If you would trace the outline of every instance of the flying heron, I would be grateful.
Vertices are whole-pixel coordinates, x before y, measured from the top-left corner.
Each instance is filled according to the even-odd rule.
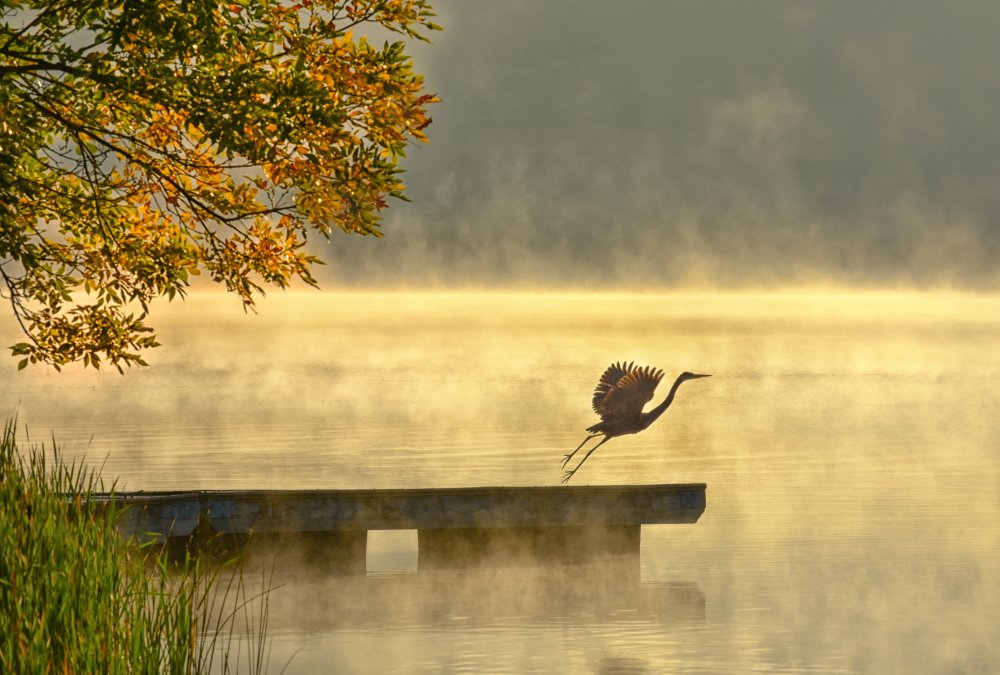
[[[592,405],[595,412],[601,417],[602,421],[588,428],[589,434],[575,450],[564,456],[563,469],[576,453],[591,439],[602,434],[604,438],[589,450],[575,468],[565,472],[562,482],[567,483],[594,451],[613,437],[637,433],[647,428],[664,413],[671,404],[680,385],[688,380],[706,377],[711,375],[684,372],[678,376],[664,401],[648,412],[643,412],[644,405],[652,400],[655,389],[663,377],[663,371],[649,367],[639,367],[630,362],[626,364],[614,363],[604,372],[594,392]]]

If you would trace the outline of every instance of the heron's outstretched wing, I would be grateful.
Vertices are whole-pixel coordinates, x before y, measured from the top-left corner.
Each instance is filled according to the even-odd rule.
[[[593,400],[593,408],[604,420],[638,418],[645,404],[652,399],[655,390],[663,375],[663,371],[648,367],[637,367],[633,363],[623,364],[615,363],[606,370],[595,390]]]
[[[630,362],[621,364],[617,363],[610,365],[601,377],[599,382],[595,389],[593,396],[592,405],[594,412],[601,414],[603,402],[609,391],[616,386],[618,382],[634,368],[634,364]]]

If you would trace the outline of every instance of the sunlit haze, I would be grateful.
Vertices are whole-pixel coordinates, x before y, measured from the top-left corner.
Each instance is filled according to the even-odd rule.
[[[270,295],[256,315],[245,315],[235,298],[214,292],[158,307],[162,342],[148,368],[134,372],[17,370],[13,362],[4,363],[4,406],[16,411],[36,442],[55,436],[69,458],[89,457],[125,489],[301,489],[559,485],[562,459],[597,420],[590,407],[592,389],[608,363],[625,359],[665,369],[668,382],[685,369],[714,375],[687,383],[663,418],[641,434],[611,439],[572,480],[579,484],[707,483],[707,510],[695,525],[643,526],[640,581],[574,569],[546,569],[512,575],[492,570],[437,576],[413,571],[416,539],[369,539],[370,577],[343,581],[281,567],[273,605],[276,662],[292,659],[292,672],[321,672],[331,662],[352,670],[410,673],[469,668],[478,672],[595,672],[603,665],[631,667],[630,672],[792,670],[807,662],[826,672],[990,671],[1000,660],[995,619],[1000,549],[1000,449],[994,427],[1000,359],[1000,296],[966,294],[405,293],[305,291]]]
[[[368,572],[349,579],[288,566],[275,570],[272,665],[287,672],[651,673],[670,672],[1000,673],[1000,386],[1000,2],[992,1],[691,2],[462,2],[434,2],[444,31],[413,49],[415,68],[443,101],[431,106],[430,140],[405,160],[408,202],[394,201],[384,213],[383,238],[334,235],[309,241],[309,250],[328,263],[315,270],[321,289],[270,290],[248,314],[236,297],[198,279],[186,301],[154,302],[149,319],[163,345],[145,355],[150,366],[130,370],[28,367],[0,358],[0,405],[32,442],[57,442],[67,458],[94,463],[123,490],[307,490],[561,485],[562,461],[600,420],[591,407],[595,387],[610,363],[631,362],[665,371],[648,407],[658,404],[682,371],[712,375],[687,381],[662,417],[640,433],[614,437],[588,458],[571,485],[706,484],[706,508],[697,523],[644,525],[633,576],[573,567],[459,570],[437,575],[418,569],[416,531],[372,533],[367,545]],[[0,346],[23,340],[10,313],[0,316]]]

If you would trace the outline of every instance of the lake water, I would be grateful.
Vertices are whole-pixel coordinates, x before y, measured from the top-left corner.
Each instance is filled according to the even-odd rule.
[[[668,373],[656,400],[683,369],[714,375],[684,384],[666,415],[642,434],[611,440],[590,458],[573,483],[707,482],[707,509],[697,525],[644,526],[639,581],[596,570],[569,568],[416,573],[414,533],[372,533],[367,578],[320,578],[279,569],[271,603],[272,667],[291,673],[747,672],[982,673],[1000,670],[1000,297],[934,294],[685,294],[294,293],[269,296],[256,316],[244,316],[234,298],[208,293],[158,308],[162,347],[152,353],[149,368],[127,373],[16,369],[16,361],[0,362],[1,408],[18,416],[34,442],[57,440],[69,457],[85,456],[123,489],[214,488],[336,488],[559,484],[561,457],[584,439],[593,388],[606,366],[621,359],[658,366]],[[0,335],[9,344],[18,337],[6,323]]]

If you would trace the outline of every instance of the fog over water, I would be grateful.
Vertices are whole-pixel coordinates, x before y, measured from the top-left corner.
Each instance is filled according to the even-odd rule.
[[[828,284],[837,286],[997,288],[1000,251],[1000,138],[995,123],[1000,106],[1000,43],[1000,5],[989,0],[890,0],[805,3],[794,0],[694,2],[566,2],[443,2],[435,3],[445,30],[414,50],[418,69],[444,101],[432,108],[431,144],[412,150],[404,177],[413,203],[395,202],[386,213],[385,239],[336,237],[315,250],[331,264],[320,272],[333,284],[408,286],[690,287],[727,288]]]
[[[943,294],[646,294],[376,293],[276,294],[255,317],[243,316],[234,297],[207,293],[161,308],[163,347],[153,352],[150,368],[125,375],[71,369],[61,374],[0,363],[4,408],[16,409],[36,442],[55,435],[70,458],[88,456],[126,489],[428,487],[490,485],[559,485],[561,456],[578,444],[596,418],[589,407],[592,388],[608,363],[626,358],[666,369],[668,382],[685,368],[714,374],[685,384],[667,413],[648,430],[603,445],[572,481],[579,484],[707,483],[707,510],[696,525],[644,526],[638,577],[609,570],[566,567],[416,573],[414,533],[370,537],[369,576],[347,580],[285,566],[277,569],[271,609],[272,663],[291,672],[469,672],[989,672],[1000,669],[997,611],[1000,606],[1000,439],[997,435],[1000,301],[996,296]]]
[[[980,673],[1000,671],[1000,433],[1000,295],[1000,133],[1000,4],[992,1],[694,2],[465,2],[435,1],[445,31],[414,50],[417,69],[444,101],[432,110],[431,142],[406,159],[409,203],[392,203],[380,239],[338,235],[309,245],[329,263],[317,271],[326,292],[271,293],[249,317],[235,298],[198,289],[184,303],[156,304],[151,319],[164,345],[149,355],[151,367],[126,373],[28,368],[0,358],[0,407],[16,415],[35,443],[55,437],[68,457],[100,463],[122,490],[372,488],[559,484],[561,458],[584,438],[596,379],[611,361],[630,360],[664,369],[666,384],[685,369],[714,375],[684,384],[667,414],[639,435],[614,439],[594,454],[572,482],[602,484],[705,482],[708,507],[698,524],[644,527],[638,578],[600,569],[473,570],[435,574],[414,571],[415,533],[372,533],[367,576],[345,580],[294,568],[277,569],[272,605],[273,664],[290,672],[706,672]],[[0,345],[22,340],[10,317],[0,323]]]

